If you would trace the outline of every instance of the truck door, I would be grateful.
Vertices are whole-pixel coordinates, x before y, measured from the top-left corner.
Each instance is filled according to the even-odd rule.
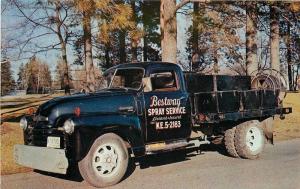
[[[179,74],[182,74],[181,70],[178,67],[178,70],[174,69],[159,69],[151,70],[148,79],[149,83],[148,84],[149,88],[144,90],[145,107],[146,111],[146,138],[148,143],[153,142],[170,140],[189,137],[191,131],[190,110],[189,99],[183,81],[183,77]]]

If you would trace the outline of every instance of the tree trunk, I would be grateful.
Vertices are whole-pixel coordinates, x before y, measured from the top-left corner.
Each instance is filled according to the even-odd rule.
[[[38,73],[37,78],[38,76],[37,81],[37,86],[36,93],[39,94],[40,78],[40,64],[38,61]]]
[[[293,91],[293,80],[294,82],[293,77],[292,65],[291,64],[290,65],[288,61],[288,74],[289,88],[290,91]],[[290,56],[286,57],[289,58],[289,57]]]
[[[137,43],[135,42],[131,42],[131,46],[132,56],[132,62],[135,63],[138,61],[137,56]]]
[[[131,49],[132,57],[131,62],[135,63],[136,61],[137,63],[137,49],[138,41],[137,43],[136,39],[132,38],[131,41]],[[137,23],[137,18],[136,11],[135,0],[132,0],[131,3],[131,8],[133,11],[132,19],[136,27]]]
[[[55,4],[56,8],[55,13],[56,11],[56,19],[60,21],[60,22],[56,22],[57,28],[57,35],[59,39],[61,45],[61,49],[62,59],[64,66],[64,76],[62,80],[66,95],[70,95],[70,81],[68,67],[67,54],[66,43],[63,37],[61,32],[61,28],[60,14],[59,12],[61,7],[59,3],[57,1]]]
[[[288,73],[289,89],[291,91],[293,91],[293,80],[294,82],[293,77],[292,69],[291,54],[291,46],[290,42],[291,44],[290,28],[290,24],[291,23],[287,22],[287,37],[286,35],[287,39],[286,41],[287,51],[287,59],[288,69]]]
[[[149,28],[147,21],[148,15],[146,14],[146,10],[148,10],[148,6],[146,6],[149,2],[146,1],[142,3],[142,18],[143,26],[145,34],[143,37],[143,57],[142,61],[146,62],[147,60],[148,62],[148,53],[147,55],[148,49],[148,26]]]
[[[65,94],[70,95],[70,82],[69,75],[68,66],[67,57],[66,46],[65,42],[63,42],[61,43],[62,51],[62,59],[64,66],[64,73],[63,82],[64,86]]]
[[[120,44],[119,51],[119,57],[120,63],[126,63],[126,54],[125,50],[126,46],[125,48],[126,32],[124,31],[120,31],[119,34],[119,46]]]
[[[271,21],[270,26],[271,32],[270,30],[271,35],[270,44],[270,53],[271,55],[270,60],[271,64],[271,68],[275,70],[280,71],[280,65],[279,46],[279,39],[280,41],[279,34],[279,13],[275,7],[271,5],[270,10],[270,17]]]
[[[144,36],[144,40],[143,53],[143,61],[146,61],[144,62],[148,61],[148,40],[146,36]]]
[[[256,71],[258,71],[257,51],[257,25],[255,20],[256,14],[256,2],[247,2],[246,11],[247,11],[246,16],[246,65],[247,75],[251,75],[252,74]]]
[[[176,0],[161,0],[160,11],[160,17],[161,37],[162,57],[162,61],[175,63],[177,62],[176,58],[177,52],[177,33],[176,12]]]
[[[198,22],[199,16],[199,4],[200,3],[196,2],[193,4],[194,8],[193,6],[194,11],[193,18],[193,23],[192,40],[192,54],[199,53],[198,50],[199,46],[198,42],[199,34],[198,28],[199,20]]]
[[[110,63],[110,59],[109,54],[110,49],[109,45],[105,45],[105,62],[106,68],[107,68],[111,67]]]
[[[213,72],[214,74],[218,74],[219,70],[218,61],[218,53],[216,50],[214,57],[213,55],[214,59],[213,57],[214,61],[213,68]]]
[[[295,92],[297,90],[297,86],[299,91],[300,89],[300,63],[299,65],[298,63],[297,68],[295,75],[296,75],[294,82],[294,85],[293,88]]]
[[[93,63],[92,52],[91,27],[91,16],[87,13],[83,13],[83,23],[84,41],[84,48],[85,62],[87,89],[90,93],[91,92],[95,91],[95,78],[94,67]]]

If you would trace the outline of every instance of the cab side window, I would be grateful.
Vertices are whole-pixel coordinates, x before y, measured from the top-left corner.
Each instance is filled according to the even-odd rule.
[[[152,87],[153,92],[154,91],[175,91],[179,89],[178,85],[176,73],[173,71],[162,71],[164,72],[159,72],[153,73],[150,75]]]

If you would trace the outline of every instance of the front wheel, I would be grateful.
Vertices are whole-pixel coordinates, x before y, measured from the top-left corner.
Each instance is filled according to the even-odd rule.
[[[238,154],[241,157],[249,159],[257,159],[260,154],[263,151],[265,143],[265,138],[264,133],[260,125],[260,121],[254,120],[252,121],[245,122],[237,126],[235,133],[235,139],[234,143]]]
[[[112,133],[108,133],[101,136],[96,139],[93,144],[88,153],[78,164],[79,170],[83,178],[90,184],[96,187],[104,187],[108,186],[113,185],[121,181],[125,174],[128,166],[129,157],[127,149],[122,139],[117,135]]]

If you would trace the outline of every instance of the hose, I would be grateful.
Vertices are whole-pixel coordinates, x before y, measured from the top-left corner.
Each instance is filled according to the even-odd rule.
[[[279,95],[278,97],[281,103],[286,96],[287,86],[288,85],[287,82],[286,78],[283,74],[278,71],[274,69],[263,69],[253,74],[251,82],[251,88],[254,89],[262,89],[275,90],[273,91],[279,90]]]

